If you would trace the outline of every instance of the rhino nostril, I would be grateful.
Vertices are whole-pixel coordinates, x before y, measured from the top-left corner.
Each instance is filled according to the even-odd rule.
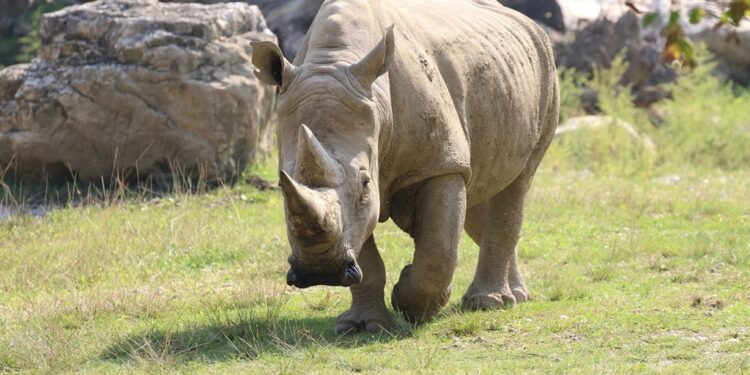
[[[363,275],[361,269],[355,261],[351,261],[347,266],[345,273],[345,277],[347,284],[352,285],[359,284],[362,280]]]
[[[287,274],[287,285],[292,286],[294,286],[297,282],[297,276],[294,270],[292,269],[290,269]]]

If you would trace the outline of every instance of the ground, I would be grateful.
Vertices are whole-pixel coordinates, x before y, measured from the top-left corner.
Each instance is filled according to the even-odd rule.
[[[287,252],[280,194],[276,190],[260,191],[248,185],[222,188],[203,195],[174,194],[158,200],[148,199],[54,210],[45,217],[19,216],[0,224],[0,349],[0,367],[10,370],[79,371],[87,373],[176,371],[339,372],[470,372],[523,371],[543,373],[630,373],[637,371],[664,373],[740,373],[750,371],[750,196],[750,172],[663,176],[647,180],[543,169],[533,184],[520,248],[522,267],[534,300],[511,309],[489,312],[460,312],[460,297],[473,275],[478,248],[468,237],[463,237],[451,303],[435,322],[415,329],[403,322],[395,332],[378,336],[365,334],[340,339],[333,334],[334,317],[350,302],[345,288],[318,287],[301,291],[284,285]],[[388,268],[389,291],[402,266],[410,262],[412,248],[409,238],[390,223],[379,226],[375,234]]]
[[[155,194],[114,188],[95,190],[91,200],[86,190],[67,189],[71,203],[41,216],[29,214],[0,218],[0,371],[107,373],[353,373],[675,373],[750,373],[750,153],[749,92],[723,85],[701,72],[686,75],[674,86],[674,98],[646,112],[632,107],[621,89],[607,91],[622,73],[616,65],[611,72],[598,72],[588,85],[599,88],[603,113],[628,121],[656,143],[654,150],[615,128],[580,131],[557,138],[551,147],[530,190],[520,248],[520,265],[533,297],[530,302],[496,312],[461,312],[459,299],[472,278],[479,248],[464,235],[450,303],[434,322],[415,328],[402,321],[391,334],[338,337],[333,334],[334,318],[349,305],[349,292],[343,288],[321,287],[299,290],[285,286],[288,252],[280,191],[258,189],[247,183],[196,193]],[[410,262],[413,247],[408,237],[389,222],[379,225],[375,235],[388,271],[387,298],[401,268]],[[40,196],[0,182],[0,203],[19,208]],[[579,113],[574,79],[563,72],[563,119]],[[272,159],[251,172],[273,179],[275,169]],[[44,199],[59,190],[41,190]]]

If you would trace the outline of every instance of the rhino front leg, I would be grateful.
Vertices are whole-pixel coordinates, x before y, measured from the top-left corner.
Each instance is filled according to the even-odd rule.
[[[399,281],[394,287],[392,298],[392,306],[404,315],[407,320],[413,323],[421,323],[431,320],[448,301],[450,296],[450,286],[457,262],[457,249],[464,221],[466,206],[466,195],[464,179],[459,175],[447,175],[430,179],[420,187],[415,197],[414,221],[410,232],[415,242],[415,250],[413,262],[402,270]]]
[[[374,236],[371,235],[364,244],[357,259],[363,273],[363,281],[350,288],[352,296],[352,305],[350,309],[339,316],[336,321],[335,330],[336,334],[354,333],[363,331],[376,332],[393,329],[394,319],[388,311],[384,302],[385,268],[375,243]]]

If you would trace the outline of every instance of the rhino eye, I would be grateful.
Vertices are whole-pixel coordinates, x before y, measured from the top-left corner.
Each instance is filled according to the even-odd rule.
[[[370,183],[371,185],[371,178],[365,174],[363,174],[362,177],[362,188],[360,192],[359,200],[359,204],[364,206],[370,200],[371,192]]]

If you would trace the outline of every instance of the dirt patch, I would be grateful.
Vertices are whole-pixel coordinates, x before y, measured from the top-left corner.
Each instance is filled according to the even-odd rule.
[[[717,298],[704,298],[697,295],[692,297],[691,307],[696,308],[703,306],[707,307],[712,309],[719,310],[723,309],[727,304],[721,299]]]

